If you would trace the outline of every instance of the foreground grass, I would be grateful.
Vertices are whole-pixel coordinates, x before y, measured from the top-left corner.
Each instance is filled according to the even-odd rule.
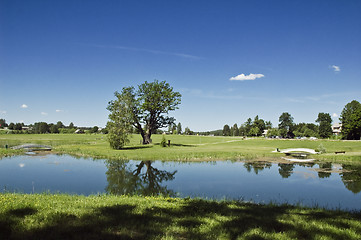
[[[197,136],[167,135],[166,139],[171,141],[171,147],[162,148],[159,144],[162,137],[161,135],[152,135],[153,144],[145,146],[140,144],[140,135],[133,135],[130,143],[122,150],[114,150],[110,148],[105,135],[46,134],[38,135],[34,134],[26,135],[0,135],[0,146],[8,145],[12,146],[24,143],[39,143],[53,146],[55,151],[75,155],[111,159],[122,159],[127,160],[131,159],[142,160],[219,160],[229,159],[232,160],[256,158],[278,158],[283,155],[271,152],[277,148],[283,149],[288,148],[306,148],[317,149],[321,145],[326,149],[326,153],[314,156],[316,159],[334,162],[348,162],[361,163],[361,143],[360,141],[308,140],[288,140],[266,139],[261,138],[253,139],[244,139],[240,137],[215,137]],[[10,150],[5,150],[0,148],[0,156],[16,153]],[[345,151],[345,154],[334,154],[340,151]]]
[[[83,196],[55,194],[16,194],[6,193],[0,195],[0,239],[361,239],[361,214],[338,211],[304,208],[285,205],[278,206],[272,205],[261,205],[231,201],[223,201],[219,202],[196,199],[179,199],[159,197],[145,197],[104,195],[87,197]]]

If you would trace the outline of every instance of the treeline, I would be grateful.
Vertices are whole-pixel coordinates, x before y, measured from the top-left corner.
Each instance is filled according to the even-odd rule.
[[[96,133],[100,132],[103,133],[107,133],[105,129],[100,129],[96,126],[92,127],[79,127],[75,126],[72,122],[66,127],[60,120],[55,125],[54,123],[38,122],[28,125],[23,124],[25,123],[11,123],[7,124],[5,119],[0,119],[0,129],[5,129],[9,130],[5,133],[12,134],[42,134],[51,133],[56,134],[61,133],[61,134],[84,133]]]
[[[279,123],[277,127],[272,127],[271,121],[266,121],[256,116],[253,120],[250,118],[239,127],[235,123],[231,128],[228,124],[224,125],[223,130],[218,130],[213,132],[214,135],[233,136],[260,136],[289,138],[300,137],[307,137],[328,138],[333,137],[332,120],[330,113],[319,113],[315,122],[318,124],[312,123],[294,123],[294,119],[289,112],[283,112],[279,118]],[[360,140],[361,134],[361,105],[358,101],[354,100],[344,106],[339,119],[341,124],[341,133],[340,137],[343,139],[352,140]],[[207,133],[212,134],[212,132],[208,132]]]
[[[332,126],[331,128],[332,121],[331,117],[329,113],[319,113],[318,117],[315,121],[319,123],[319,125],[312,123],[294,123],[294,119],[289,112],[283,112],[279,118],[279,123],[277,127],[273,127],[271,122],[260,119],[257,115],[254,119],[248,118],[246,122],[239,127],[235,124],[231,127],[227,124],[223,126],[222,135],[225,136],[245,136],[252,137],[256,136],[277,137],[285,138],[304,137],[313,137],[328,138],[332,136]]]

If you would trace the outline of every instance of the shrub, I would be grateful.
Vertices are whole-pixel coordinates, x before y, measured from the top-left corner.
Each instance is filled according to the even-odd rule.
[[[163,147],[166,147],[167,146],[167,142],[165,137],[163,134],[161,142],[160,141],[160,145]]]

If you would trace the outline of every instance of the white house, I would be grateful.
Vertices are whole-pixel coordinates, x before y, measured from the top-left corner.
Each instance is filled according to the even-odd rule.
[[[332,126],[332,131],[334,135],[339,135],[341,133],[342,125],[341,123],[334,123]]]

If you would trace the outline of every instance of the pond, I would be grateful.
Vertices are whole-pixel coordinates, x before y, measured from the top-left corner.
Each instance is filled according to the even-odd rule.
[[[67,155],[45,154],[47,155],[27,155],[1,158],[0,163],[0,192],[40,193],[44,192],[59,193],[81,194],[86,195],[102,193],[121,194],[155,195],[159,194],[180,197],[198,197],[216,199],[232,199],[264,203],[274,202],[279,203],[299,204],[307,206],[319,206],[331,209],[338,208],[346,210],[361,210],[361,167],[357,166],[334,164],[326,163],[322,164],[306,163],[308,164],[274,163],[263,161],[226,161],[192,162],[133,161],[95,160],[88,158],[77,158]]]

